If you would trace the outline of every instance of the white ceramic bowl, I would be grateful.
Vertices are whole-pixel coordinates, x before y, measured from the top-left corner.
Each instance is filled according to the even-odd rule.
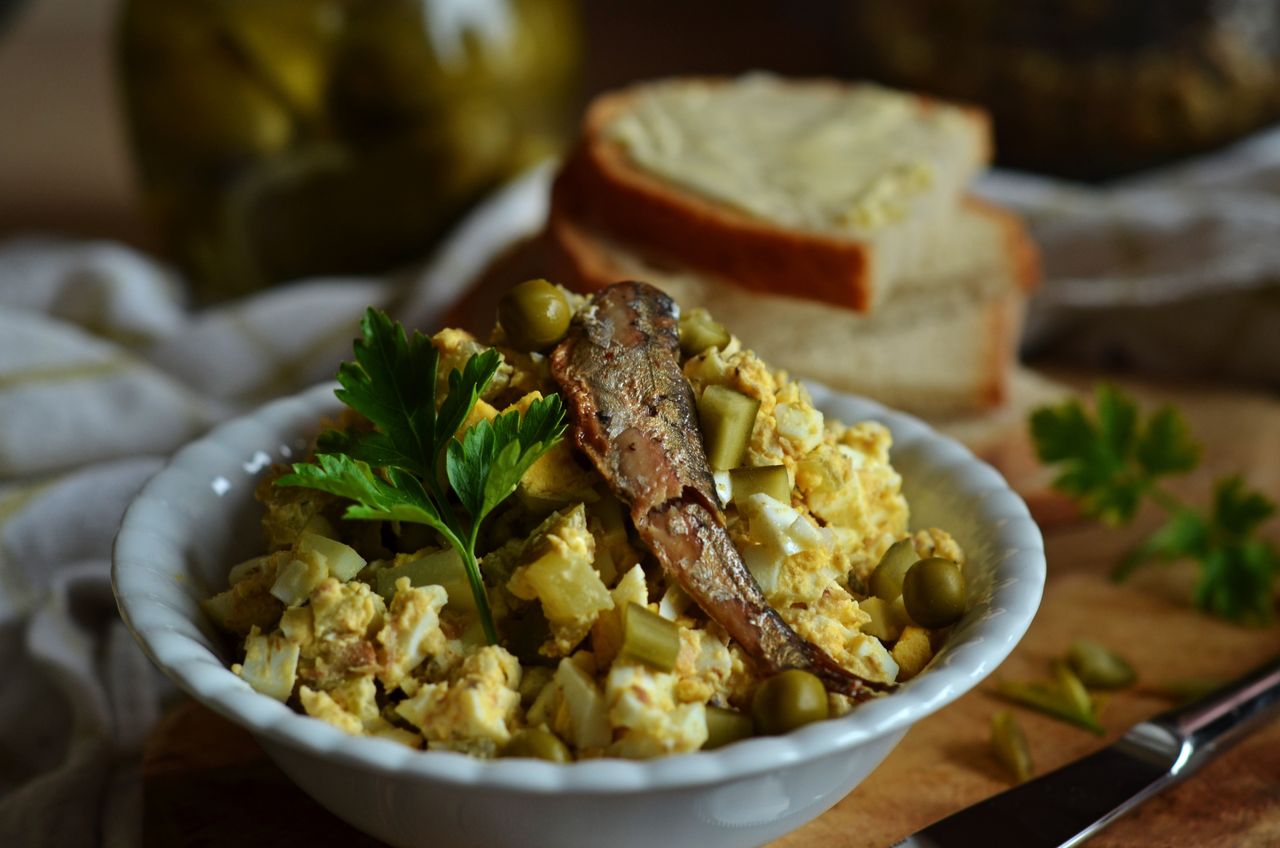
[[[190,696],[252,732],[278,765],[317,801],[353,825],[396,846],[609,846],[757,846],[798,827],[838,802],[883,759],[912,724],[962,695],[999,665],[1026,630],[1037,608],[1046,574],[1041,535],[1024,505],[994,470],[917,420],[866,401],[813,387],[814,400],[824,412],[846,422],[872,418],[887,423],[894,435],[893,461],[903,476],[914,525],[949,528],[968,554],[970,608],[928,670],[890,695],[860,706],[845,717],[811,725],[784,737],[752,739],[715,751],[642,762],[599,760],[563,765],[524,760],[483,761],[450,752],[416,752],[390,741],[352,737],[258,693],[229,671],[225,643],[199,609],[198,600],[225,586],[228,568],[262,549],[254,485],[271,462],[299,459],[321,415],[337,409],[331,386],[321,386],[224,425],[182,450],[145,486],[124,517],[114,550],[114,587],[123,618],[151,659]]]

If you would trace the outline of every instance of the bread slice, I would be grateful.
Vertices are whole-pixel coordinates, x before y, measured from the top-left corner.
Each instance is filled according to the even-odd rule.
[[[918,247],[924,234],[939,228],[971,178],[991,157],[990,127],[983,112],[870,85],[821,80],[797,81],[756,74],[729,80],[681,79],[646,84],[596,98],[584,118],[581,141],[559,175],[562,190],[582,200],[581,219],[629,243],[641,244],[686,266],[731,278],[744,288],[810,299],[866,313],[887,299],[895,280],[921,276],[922,264],[934,260]]]
[[[896,408],[928,416],[976,412],[995,408],[1005,400],[1023,318],[1025,292],[1038,276],[1033,245],[1015,217],[977,201],[962,203],[944,234],[953,249],[920,251],[949,258],[923,267],[927,273],[901,281],[894,295],[872,316],[788,295],[748,291],[716,276],[680,268],[670,261],[637,251],[575,219],[557,195],[546,231],[547,266],[552,279],[579,290],[593,290],[622,279],[641,279],[663,288],[685,308],[703,307],[772,365],[845,391],[867,395]]]

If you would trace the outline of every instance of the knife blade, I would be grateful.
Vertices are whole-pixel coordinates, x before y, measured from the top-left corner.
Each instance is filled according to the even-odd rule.
[[[1114,743],[1083,758],[944,818],[896,844],[894,848],[967,848],[974,845],[1015,848],[1068,848],[1078,845],[1139,804],[1187,776],[1233,742],[1280,713],[1280,658],[1276,658],[1223,688],[1187,706],[1173,709],[1136,725]]]

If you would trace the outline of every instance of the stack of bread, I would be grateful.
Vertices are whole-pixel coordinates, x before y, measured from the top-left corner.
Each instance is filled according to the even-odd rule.
[[[1040,275],[1036,250],[1018,217],[966,193],[968,184],[992,157],[990,125],[982,111],[867,84],[792,80],[758,74],[732,79],[673,79],[645,84],[597,98],[586,112],[579,141],[556,177],[545,240],[551,279],[586,292],[629,277],[665,288],[685,309],[703,307],[766,360],[796,374],[924,416],[978,442],[999,439],[994,422],[1009,418],[1025,299]]]

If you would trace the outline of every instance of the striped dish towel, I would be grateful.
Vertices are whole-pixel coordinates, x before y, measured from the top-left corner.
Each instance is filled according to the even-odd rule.
[[[6,670],[0,692],[0,845],[130,845],[138,843],[140,799],[137,765],[146,734],[167,691],[116,615],[109,582],[111,542],[126,504],[174,449],[230,415],[333,376],[338,362],[347,357],[365,305],[386,305],[393,299],[391,283],[338,278],[297,284],[206,311],[187,311],[173,273],[146,256],[113,244],[26,240],[0,246],[0,666]]]

